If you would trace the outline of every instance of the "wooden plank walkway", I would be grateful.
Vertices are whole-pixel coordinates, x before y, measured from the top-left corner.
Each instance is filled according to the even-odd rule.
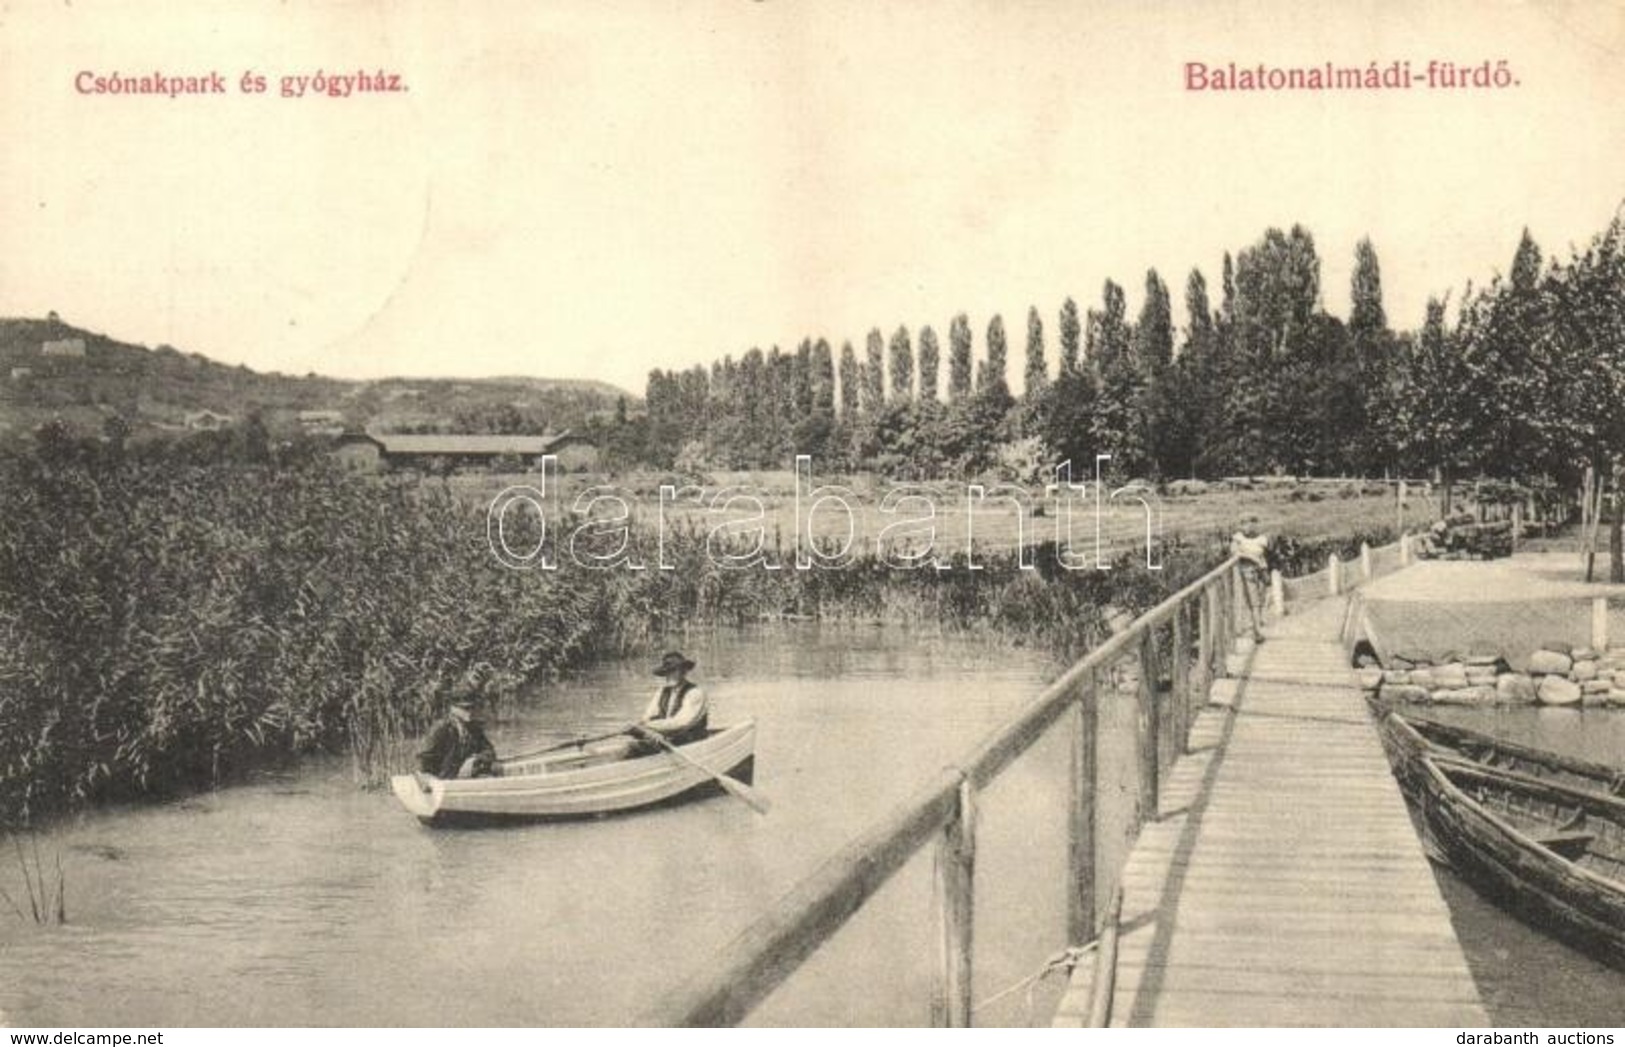
[[[1217,686],[1213,698],[1235,706],[1211,705],[1192,728],[1191,753],[1180,760],[1166,781],[1159,821],[1145,826],[1124,870],[1120,947],[1112,1015],[1113,1026],[1484,1026],[1488,1020],[1433,877],[1338,637],[1348,600],[1335,597],[1302,607],[1267,628],[1242,686]],[[1083,964],[1061,1003],[1055,1025],[1080,1025],[1088,1008],[1090,965]]]

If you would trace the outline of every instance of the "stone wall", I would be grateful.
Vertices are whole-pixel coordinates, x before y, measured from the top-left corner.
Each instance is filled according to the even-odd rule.
[[[1483,653],[1431,662],[1392,657],[1388,666],[1379,665],[1368,654],[1359,667],[1362,685],[1369,691],[1377,691],[1384,700],[1428,704],[1485,705],[1495,704],[1602,705],[1625,707],[1625,647],[1611,647],[1604,651],[1550,643],[1533,652],[1527,661],[1527,672],[1513,672],[1500,654]]]

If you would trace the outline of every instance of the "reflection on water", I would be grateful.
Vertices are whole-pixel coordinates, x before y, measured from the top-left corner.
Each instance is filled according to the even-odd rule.
[[[921,639],[888,630],[808,626],[688,639],[719,724],[749,716],[759,721],[757,786],[775,802],[765,819],[728,797],[598,821],[459,831],[423,830],[387,793],[356,790],[344,760],[323,761],[178,803],[90,815],[42,841],[64,857],[69,926],[44,930],[0,920],[0,1012],[22,1025],[540,1025],[624,1023],[720,947],[828,856],[1037,693],[1056,667],[1034,653],[978,643]],[[979,831],[976,995],[982,999],[1031,971],[1062,942],[1066,740],[1054,731],[986,794]],[[906,1024],[925,1022],[933,948],[927,851],[753,1017],[765,1023]],[[641,659],[546,688],[491,731],[500,750],[533,747],[553,731],[635,718],[655,683]],[[1020,993],[978,1016],[994,1024],[1022,1020]],[[1132,721],[1109,709],[1102,715],[1108,731]]]
[[[1492,1019],[1499,1024],[1547,1026],[1617,1026],[1625,1024],[1625,973],[1613,970],[1502,912],[1448,873],[1441,871],[1438,877],[1474,975]],[[1441,706],[1428,709],[1423,715],[1524,743],[1618,766],[1625,766],[1625,714],[1617,710],[1532,707],[1467,708]]]

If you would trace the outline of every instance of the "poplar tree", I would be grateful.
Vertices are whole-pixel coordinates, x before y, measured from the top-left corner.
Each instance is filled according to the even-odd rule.
[[[1077,303],[1069,296],[1061,307],[1059,323],[1060,353],[1060,367],[1062,373],[1078,368],[1081,330]]]
[[[1099,375],[1099,390],[1091,420],[1092,433],[1097,453],[1112,455],[1113,469],[1121,475],[1142,475],[1149,458],[1144,437],[1143,404],[1144,374],[1134,357],[1130,331],[1125,320],[1126,300],[1121,287],[1107,279],[1102,291],[1102,310],[1090,312],[1093,354]]]
[[[932,327],[927,325],[920,332],[917,358],[919,373],[919,399],[923,402],[932,403],[938,401],[939,368],[939,348],[936,335]]]
[[[1172,475],[1177,468],[1180,454],[1177,420],[1184,407],[1175,399],[1171,370],[1173,355],[1173,328],[1169,290],[1154,268],[1146,273],[1144,299],[1134,333],[1134,363],[1140,372],[1136,423],[1141,427],[1140,442],[1150,460],[1145,464],[1161,476]]]
[[[1206,280],[1200,270],[1193,268],[1187,279],[1185,292],[1186,336],[1172,370],[1171,400],[1182,406],[1165,422],[1169,427],[1169,474],[1194,476],[1203,472],[1217,472],[1208,450],[1210,441],[1221,425],[1224,393],[1219,354],[1219,341],[1209,300]]]
[[[821,337],[813,346],[812,355],[812,366],[813,408],[834,414],[836,405],[836,378],[830,343]]]
[[[949,393],[950,401],[958,402],[967,398],[972,393],[972,335],[966,314],[960,313],[952,320],[950,328]]]
[[[867,337],[862,406],[864,413],[872,417],[879,414],[885,404],[885,372],[884,353],[885,349],[883,337],[879,329],[874,327],[869,333]]]
[[[1025,397],[1030,401],[1034,401],[1041,396],[1048,382],[1048,373],[1044,347],[1043,324],[1036,307],[1030,307],[1027,326],[1026,362],[1024,373]]]
[[[849,339],[843,343],[839,363],[839,393],[840,415],[843,420],[849,422],[856,418],[859,406],[860,388],[862,381],[860,369],[852,344]]]
[[[1354,362],[1354,377],[1359,387],[1347,392],[1359,409],[1358,417],[1350,419],[1349,441],[1358,449],[1355,466],[1363,471],[1392,467],[1397,446],[1391,436],[1394,420],[1395,341],[1388,327],[1383,298],[1380,267],[1375,249],[1369,238],[1362,238],[1356,247],[1354,269],[1351,280],[1348,330]]]
[[[988,325],[986,337],[986,356],[978,373],[977,392],[990,398],[993,402],[1003,404],[1006,408],[1014,401],[1007,384],[1007,342],[1002,317],[996,313]]]
[[[893,334],[890,344],[890,364],[891,396],[894,401],[905,404],[913,399],[913,351],[907,326],[900,326]]]

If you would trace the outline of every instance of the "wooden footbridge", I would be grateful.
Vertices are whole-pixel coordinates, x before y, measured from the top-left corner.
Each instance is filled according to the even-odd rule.
[[[1243,679],[1220,689],[1221,703],[1198,718],[1188,757],[1177,763],[1161,799],[1161,818],[1145,826],[1124,870],[1115,964],[1076,975],[1056,1017],[1056,1025],[1086,1025],[1093,1010],[1116,1026],[1475,1026],[1487,1021],[1443,901],[1381,747],[1339,635],[1347,600],[1339,596],[1270,625]]]
[[[977,793],[1052,728],[1072,736],[1067,937],[1083,954],[1053,1021],[1062,1026],[1472,1026],[1488,1022],[1445,906],[1386,761],[1343,642],[1349,589],[1408,560],[1402,543],[1300,580],[1271,579],[1269,620],[1255,641],[1263,613],[1232,559],[1113,635],[962,761],[842,850],[744,932],[717,958],[643,1017],[657,1026],[735,1024],[837,930],[906,860],[926,846],[935,848],[935,915],[940,944],[932,1012],[939,1025],[971,1024]],[[1139,710],[1136,803],[1137,840],[1121,868],[1104,867],[1098,843],[1096,704],[1126,678]]]

